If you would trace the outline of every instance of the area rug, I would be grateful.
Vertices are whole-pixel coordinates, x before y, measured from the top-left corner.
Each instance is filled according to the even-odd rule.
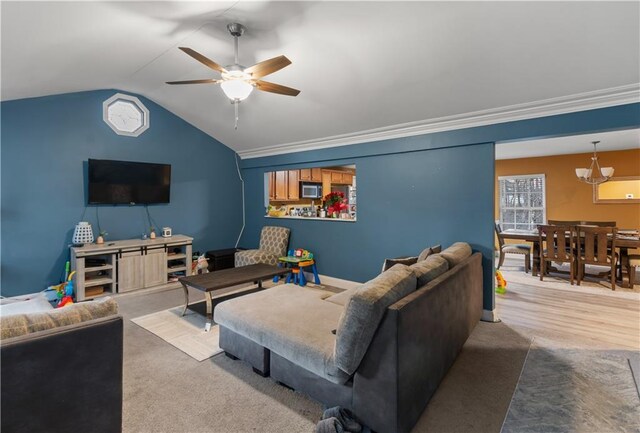
[[[204,331],[206,317],[191,309],[187,310],[185,316],[181,316],[183,305],[169,309],[131,319],[132,322],[152,333],[198,361],[202,361],[222,352],[219,346],[219,327],[215,324],[208,333]]]
[[[640,400],[630,365],[637,360],[638,352],[610,351],[564,348],[540,338],[536,338],[529,353],[502,428],[502,433],[545,432],[591,432],[595,433],[616,432],[640,432]]]

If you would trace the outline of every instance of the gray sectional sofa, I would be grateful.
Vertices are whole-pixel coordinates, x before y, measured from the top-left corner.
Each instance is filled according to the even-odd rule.
[[[223,302],[215,308],[214,317],[220,328],[220,347],[232,358],[239,358],[251,364],[256,371],[300,392],[304,393],[328,406],[340,406],[352,410],[362,423],[377,432],[408,432],[415,424],[482,314],[482,278],[481,253],[473,253],[467,243],[457,243],[440,253],[430,255],[410,265],[396,264],[365,284],[338,294],[320,289],[287,284]]]

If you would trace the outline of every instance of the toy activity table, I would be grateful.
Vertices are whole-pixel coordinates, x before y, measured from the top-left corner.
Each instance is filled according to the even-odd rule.
[[[320,284],[320,280],[317,271],[315,261],[313,258],[304,258],[292,256],[279,257],[279,266],[285,266],[290,268],[290,272],[287,274],[286,283],[292,282],[301,286],[305,286],[307,282],[304,272],[305,268],[310,269],[314,276],[314,280],[315,284]],[[276,276],[273,280],[277,281]]]

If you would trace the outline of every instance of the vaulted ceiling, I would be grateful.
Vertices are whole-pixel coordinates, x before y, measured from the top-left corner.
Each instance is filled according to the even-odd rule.
[[[7,100],[87,90],[113,88],[144,95],[244,155],[283,144],[303,142],[422,121],[637,84],[640,80],[640,11],[639,2],[262,2],[1,2],[2,100]],[[303,91],[296,98],[255,91],[240,107],[239,130],[233,130],[234,111],[218,85],[168,86],[166,80],[217,78],[217,74],[178,50],[178,46],[188,46],[223,65],[233,63],[233,42],[226,29],[228,22],[241,22],[249,29],[240,40],[240,63],[247,66],[283,53],[294,63],[267,79]]]

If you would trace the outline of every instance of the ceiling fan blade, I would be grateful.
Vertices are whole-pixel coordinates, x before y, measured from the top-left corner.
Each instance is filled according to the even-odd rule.
[[[196,79],[198,80],[194,80],[174,81],[166,82],[166,84],[174,85],[177,84],[216,84],[222,81],[223,80],[209,79]]]
[[[210,68],[217,71],[226,73],[227,71],[226,69],[218,64],[192,49],[185,47],[179,47],[179,49]]]
[[[282,55],[277,57],[260,62],[252,66],[245,69],[244,72],[251,74],[254,79],[260,78],[275,72],[291,64],[291,62],[286,56]]]
[[[255,82],[256,88],[259,90],[274,93],[290,96],[296,96],[301,92],[299,90],[281,85],[260,80]]]

